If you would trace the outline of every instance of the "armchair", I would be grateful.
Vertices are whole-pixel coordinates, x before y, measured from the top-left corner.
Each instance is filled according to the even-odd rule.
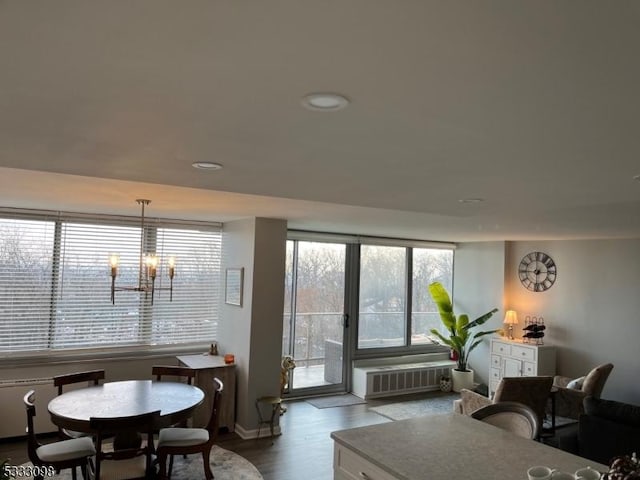
[[[573,379],[563,376],[554,376],[553,387],[557,389],[555,396],[556,405],[555,410],[556,416],[569,418],[577,420],[582,413],[584,413],[583,401],[587,396],[591,396],[595,398],[600,398],[604,385],[614,366],[610,362],[593,368],[583,379]]]
[[[553,377],[549,376],[535,376],[531,377],[504,377],[500,382],[492,400],[477,393],[463,389],[461,392],[461,399],[454,402],[454,410],[463,414],[470,415],[475,411],[484,406],[507,401],[512,402],[518,402],[529,407],[534,411],[540,425],[542,425],[545,414],[545,409],[553,381]]]

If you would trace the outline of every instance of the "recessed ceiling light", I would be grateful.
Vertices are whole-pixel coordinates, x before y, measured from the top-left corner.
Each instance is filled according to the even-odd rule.
[[[224,167],[220,164],[211,162],[196,162],[192,164],[192,167],[203,170],[218,170],[223,168]]]
[[[349,104],[349,100],[343,95],[332,93],[312,93],[302,98],[302,103],[306,108],[317,111],[336,111],[345,107]]]
[[[484,202],[484,199],[480,198],[467,198],[463,199],[457,200],[461,203],[469,204],[474,203],[479,203]]]

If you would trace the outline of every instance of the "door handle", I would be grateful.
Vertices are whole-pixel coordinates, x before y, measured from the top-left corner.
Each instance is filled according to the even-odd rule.
[[[345,313],[342,317],[343,321],[343,328],[349,328],[349,315]]]

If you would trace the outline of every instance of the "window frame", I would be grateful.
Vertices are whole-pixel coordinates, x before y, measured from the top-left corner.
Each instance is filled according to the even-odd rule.
[[[201,351],[203,345],[209,345],[209,339],[201,341],[188,341],[180,343],[163,343],[151,344],[147,338],[137,337],[135,343],[104,346],[97,344],[79,347],[54,348],[54,338],[49,335],[46,348],[41,349],[9,350],[0,351],[0,364],[8,365],[17,360],[23,363],[39,363],[43,361],[68,361],[104,358],[136,358],[152,356],[163,356],[170,352],[188,353]],[[53,242],[51,246],[51,281],[48,287],[49,306],[48,323],[50,331],[56,327],[56,311],[58,280],[63,263],[61,247],[61,234],[65,223],[141,228],[139,217],[77,213],[0,207],[0,219],[5,220],[54,222]],[[216,260],[218,272],[213,274],[212,280],[218,285],[218,294],[220,289],[220,279],[222,239],[222,222],[207,222],[145,217],[145,228],[156,231],[163,229],[207,231],[219,234],[218,246],[221,256]],[[212,297],[216,303],[214,321],[219,321],[220,303],[220,296],[212,292]],[[149,311],[139,313],[138,326],[144,324],[144,317],[153,313],[153,305]],[[116,304],[118,296],[127,293],[116,293]],[[109,268],[105,259],[105,272]],[[140,327],[141,333],[146,329]]]
[[[434,344],[411,344],[411,339],[413,327],[413,252],[415,248],[452,250],[451,276],[452,288],[454,270],[456,245],[451,243],[417,241],[402,239],[393,239],[370,237],[364,237],[358,242],[356,258],[357,266],[357,289],[355,293],[353,304],[355,311],[354,334],[352,359],[378,358],[392,356],[429,353],[441,352],[450,350],[447,346]],[[359,312],[360,294],[360,285],[361,245],[373,245],[385,247],[405,247],[405,291],[404,334],[404,345],[399,346],[359,348],[359,340],[360,318]]]
[[[364,244],[408,248],[412,253],[415,248],[452,250],[452,284],[451,293],[453,297],[454,272],[456,244],[452,242],[433,241],[333,233],[307,231],[290,229],[287,236],[287,240],[296,240],[326,242],[347,243],[347,295],[345,308],[349,319],[349,326],[345,339],[348,346],[347,358],[351,360],[388,357],[404,355],[445,352],[450,351],[447,346],[432,344],[419,344],[411,345],[409,341],[412,329],[412,284],[413,256],[407,257],[405,277],[407,284],[407,293],[405,319],[405,345],[392,347],[358,348],[359,325],[360,269],[361,251],[360,246]]]

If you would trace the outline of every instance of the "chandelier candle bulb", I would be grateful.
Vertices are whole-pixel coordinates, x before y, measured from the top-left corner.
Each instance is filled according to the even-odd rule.
[[[117,269],[119,265],[119,261],[120,259],[119,255],[115,254],[111,254],[109,258],[109,261],[111,269],[111,276],[113,277],[117,276]]]
[[[151,254],[146,256],[146,261],[148,273],[148,276],[153,279],[155,279],[156,278],[158,262],[158,257],[155,255]]]
[[[117,277],[120,260],[119,254],[113,252],[109,256],[109,262],[111,269],[111,301],[115,306],[115,291],[144,292],[145,298],[150,294],[152,306],[154,302],[154,296],[155,290],[169,290],[169,301],[173,300],[173,280],[175,273],[175,257],[171,256],[168,260],[168,275],[170,279],[170,285],[167,287],[156,287],[155,282],[158,267],[161,263],[159,257],[154,253],[143,254],[143,248],[149,232],[155,230],[151,227],[147,228],[145,225],[145,206],[150,204],[150,200],[142,199],[137,199],[136,202],[141,206],[140,229],[140,247],[139,254],[138,285],[122,286],[116,286],[115,282]]]
[[[169,278],[173,280],[175,273],[175,258],[174,256],[170,256],[168,260],[168,270]]]

